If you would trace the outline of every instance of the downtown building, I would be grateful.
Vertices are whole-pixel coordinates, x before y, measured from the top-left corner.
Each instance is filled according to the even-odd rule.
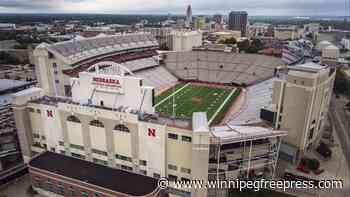
[[[232,11],[231,13],[230,11],[228,25],[229,30],[241,31],[241,36],[246,38],[247,34],[248,14],[248,13],[244,11]]]
[[[113,196],[129,196],[136,195],[127,185],[133,187],[143,196],[160,196],[168,194],[172,196],[229,196],[230,190],[213,190],[179,189],[171,188],[161,191],[154,187],[155,180],[165,177],[171,180],[189,180],[193,179],[208,180],[245,178],[274,177],[280,144],[287,132],[275,129],[271,126],[263,124],[233,124],[210,125],[205,112],[194,113],[191,119],[164,116],[155,112],[155,93],[163,85],[169,83],[174,77],[169,70],[144,59],[157,59],[156,54],[144,52],[158,48],[157,44],[151,36],[143,35],[125,35],[66,42],[52,45],[40,45],[35,51],[38,70],[38,78],[42,88],[31,88],[14,97],[13,108],[24,160],[29,163],[29,170],[34,189],[45,195],[54,193],[59,196],[74,194],[78,195]],[[117,181],[112,185],[101,178],[101,174],[110,179],[109,173],[116,180],[123,180],[124,184]],[[138,189],[144,185],[148,188],[143,190]],[[140,184],[132,186],[138,180]],[[273,68],[268,73],[273,74]]]

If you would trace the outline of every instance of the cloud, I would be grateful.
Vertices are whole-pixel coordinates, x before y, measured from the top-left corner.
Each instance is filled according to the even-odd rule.
[[[206,0],[0,0],[0,11],[3,10],[10,12],[22,11],[25,12],[43,12],[96,13],[130,13],[134,14],[139,13],[162,14],[171,13],[180,14],[184,14],[187,5],[191,2],[194,14],[202,14],[227,13],[231,10],[246,10],[251,15],[347,15],[349,11],[346,9],[348,6],[346,0],[243,0],[216,0],[212,1]]]

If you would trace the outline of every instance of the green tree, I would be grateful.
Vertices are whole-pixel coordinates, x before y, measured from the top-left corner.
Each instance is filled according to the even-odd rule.
[[[232,38],[228,38],[224,40],[220,40],[219,43],[222,44],[230,45],[234,45],[238,42],[237,41],[234,37],[230,37]]]

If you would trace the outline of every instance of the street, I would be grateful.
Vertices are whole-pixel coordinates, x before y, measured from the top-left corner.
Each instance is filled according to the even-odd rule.
[[[345,158],[346,158],[349,169],[350,169],[350,121],[349,117],[346,113],[344,107],[344,106],[347,102],[347,99],[343,97],[337,98],[333,97],[331,103],[330,107],[329,116],[339,137],[342,150],[343,150]]]

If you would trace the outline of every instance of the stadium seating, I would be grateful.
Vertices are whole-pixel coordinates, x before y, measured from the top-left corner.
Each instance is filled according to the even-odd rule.
[[[88,38],[81,40],[72,40],[51,45],[47,48],[52,52],[57,53],[66,58],[70,63],[74,63],[90,58],[118,51],[123,51],[137,48],[156,47],[159,45],[153,36],[149,34],[138,34],[128,34],[108,36],[104,36],[98,37]]]
[[[159,64],[152,57],[157,55],[157,53],[155,49],[149,48],[151,49],[148,49],[133,51],[126,53],[119,53],[105,57],[101,58],[96,58],[93,60],[86,63],[83,63],[78,66],[75,67],[75,68],[63,70],[63,73],[72,77],[77,76],[79,72],[86,71],[93,65],[99,62],[106,61],[110,61],[122,64],[124,64],[128,67],[129,65],[131,71],[139,70],[145,68],[153,66]]]
[[[208,51],[192,51],[190,52],[173,52],[167,53],[164,57],[165,66],[180,79],[187,80],[195,80],[219,83],[230,83],[250,85],[273,76],[275,68],[284,64],[283,63],[280,58],[268,56],[252,54],[246,54],[232,53]]]
[[[158,89],[169,86],[173,85],[179,80],[168,71],[163,67],[159,66],[156,67],[144,70],[134,73],[136,77],[139,77],[144,79],[144,84],[147,85],[152,86]]]

